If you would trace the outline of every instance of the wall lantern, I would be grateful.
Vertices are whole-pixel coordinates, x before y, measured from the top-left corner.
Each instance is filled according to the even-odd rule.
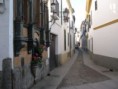
[[[54,24],[56,20],[59,20],[59,17],[57,15],[57,0],[53,0],[53,2],[51,4],[51,12],[53,13],[52,18],[52,19],[54,22]]]
[[[5,0],[0,0],[0,14],[3,14],[5,10]]]
[[[51,12],[56,12],[56,7],[57,1],[55,0],[52,1],[54,2],[51,2]]]
[[[57,15],[57,0],[53,0],[51,3],[51,10],[52,14],[51,17],[52,17],[51,21],[48,21],[52,23],[49,29],[50,30],[48,30],[44,33],[46,33],[46,47],[49,47],[51,44],[51,38],[50,34],[52,26],[53,26],[57,19],[58,21],[59,17]]]
[[[75,28],[75,30],[74,34],[78,33],[77,32],[77,28]]]
[[[66,8],[64,12],[63,10],[63,14],[65,18],[66,17],[68,16],[68,12]]]
[[[52,2],[54,3],[51,3],[51,12],[56,12],[56,3]]]
[[[68,18],[69,12],[69,11],[66,7],[64,11],[63,10],[64,21],[67,22],[68,22],[69,16]]]

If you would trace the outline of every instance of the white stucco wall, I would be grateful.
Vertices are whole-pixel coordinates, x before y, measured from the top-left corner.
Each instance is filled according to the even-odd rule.
[[[56,54],[61,54],[61,52],[63,49],[63,44],[64,44],[62,40],[63,40],[63,33],[64,35],[61,24],[60,25],[59,21],[55,21],[57,22],[52,26],[51,30],[51,34],[52,33],[56,35]],[[61,41],[61,45],[60,43]],[[59,48],[60,47],[62,48]]]
[[[115,19],[118,19],[118,0],[106,0],[108,1],[104,0],[100,1],[102,0],[97,0],[98,4],[98,8],[95,12],[94,1],[96,0],[93,0],[92,5],[92,9],[93,23],[93,27],[95,27],[105,23],[111,21]]]
[[[118,39],[117,35],[118,31],[118,22],[108,26],[95,30],[92,29],[94,28],[101,25],[117,19],[118,19],[118,0],[107,0],[109,1],[104,0],[100,1],[102,0],[97,0],[98,2],[98,10],[95,11],[94,6],[94,0],[93,1],[91,10],[92,12],[92,28],[90,30],[89,35],[89,39],[92,38],[93,38],[93,53],[106,56],[116,58],[118,58]]]
[[[57,21],[52,25],[52,28],[51,26],[52,22],[50,22],[49,26],[51,27],[51,33],[56,35],[56,54],[62,54],[66,53],[70,51],[70,41],[68,46],[68,39],[69,27],[69,23],[64,23],[63,21],[61,25],[61,15],[59,15],[59,20],[55,20]],[[73,38],[74,40],[73,35],[75,34],[71,33],[74,31],[70,31],[71,37],[71,47],[72,45],[71,49],[75,48],[74,47],[74,44],[73,41],[74,43]],[[49,21],[51,21],[51,15],[52,15],[50,5],[50,0],[49,0],[48,5],[49,9],[48,7],[49,11]],[[64,30],[66,30],[66,50],[64,50]],[[61,3],[60,0],[58,0],[59,4],[60,8],[59,6],[59,11],[61,11]],[[63,11],[64,9],[66,6],[67,5],[63,6],[63,10],[62,8]]]
[[[0,14],[0,51],[1,49],[0,54],[0,70],[2,70],[2,61],[3,59],[8,57],[13,59],[13,8],[12,10],[13,6],[13,1],[11,0],[5,0],[5,5],[6,9],[4,13],[2,14]]]
[[[71,39],[71,51],[73,51],[75,47],[75,39],[74,32],[74,28],[72,29],[70,29]]]
[[[54,25],[53,25],[51,29],[51,33],[56,35],[56,54],[62,54],[68,52],[69,52],[68,39],[69,28],[68,24],[64,24],[64,22],[62,26],[60,22],[58,19]],[[64,49],[64,28],[66,31],[66,52]]]
[[[93,48],[94,46],[93,50],[94,48],[94,53],[97,54],[103,55],[111,57],[118,58],[118,28],[117,30],[118,26],[118,22],[117,24],[114,24],[110,26],[108,26],[99,30],[95,31],[94,39],[93,43],[94,45]]]

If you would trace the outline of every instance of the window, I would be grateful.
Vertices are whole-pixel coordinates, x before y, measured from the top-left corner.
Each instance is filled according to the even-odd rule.
[[[90,21],[90,25],[92,25],[92,10],[91,12]]]
[[[64,50],[66,50],[66,30],[64,30]]]
[[[28,2],[29,1],[25,0],[23,2],[23,16],[24,24],[28,24],[28,15],[29,17],[28,13],[29,15],[28,11],[29,5],[28,7]]]
[[[56,7],[57,14],[59,17],[59,4],[57,0]]]
[[[98,8],[97,4],[97,0],[95,2],[95,10],[99,9]]]
[[[69,37],[70,37],[68,32],[68,47],[69,45]]]
[[[91,15],[93,14],[89,15],[88,26],[88,32],[90,27],[91,29],[91,21],[92,23]]]

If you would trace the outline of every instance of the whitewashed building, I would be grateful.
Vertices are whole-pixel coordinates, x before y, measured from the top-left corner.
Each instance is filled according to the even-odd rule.
[[[0,0],[0,51],[1,49],[0,56],[0,79],[1,77],[1,70],[3,74],[2,78],[7,79],[3,81],[3,87],[7,87],[4,89],[8,89],[8,88],[13,86],[14,89],[23,89],[23,88],[27,89],[33,85],[35,83],[46,76],[49,72],[49,71],[53,69],[59,65],[61,65],[67,62],[69,58],[73,55],[74,51],[74,23],[70,24],[69,23],[73,22],[74,19],[66,19],[69,21],[64,21],[63,14],[63,10],[64,12],[65,8],[61,8],[61,6],[64,6],[59,2],[63,0],[56,0],[56,5],[57,5],[56,9],[58,13],[56,13],[56,16],[52,15],[51,8],[51,1],[54,1],[52,0],[41,0]],[[51,45],[49,45],[49,37],[51,40]],[[38,62],[34,60],[38,58]],[[4,66],[2,66],[3,60],[4,62]],[[70,11],[70,6],[68,10],[69,13]],[[73,16],[71,14],[69,17]],[[54,19],[56,19],[55,22],[54,21],[53,23]],[[49,34],[49,30],[50,32],[50,37]],[[39,62],[40,59],[40,64]]]
[[[54,23],[53,21],[49,23],[50,27],[49,25],[51,32],[50,30],[51,36],[51,45],[49,49],[49,55],[51,66],[50,64],[51,69],[52,69],[57,66],[60,65],[61,65],[67,62],[70,56],[72,56],[74,51],[74,26],[73,19],[66,19],[69,21],[64,21],[64,17],[63,12],[65,9],[63,5],[64,1],[62,0],[54,0],[55,1],[57,6],[56,10],[57,12],[56,11],[56,15],[55,17],[51,17],[53,16],[53,12],[51,12],[51,3],[50,5],[51,1],[53,4],[53,0],[48,0],[50,1],[48,2],[49,12],[49,21],[54,20],[52,19],[56,19]],[[70,16],[70,9],[68,8],[69,12],[68,10],[68,16],[72,18],[72,13]],[[67,7],[70,7],[68,5],[67,3]]]
[[[13,11],[12,7],[13,9],[13,4],[12,0],[0,0],[0,51],[1,49],[0,56],[0,70],[2,70],[2,60],[7,57],[14,59],[13,58],[13,42],[12,44],[13,40]]]
[[[118,43],[118,39],[117,35],[118,31],[118,0],[89,0],[85,0],[87,1],[86,6],[87,15],[87,19],[90,19],[90,23],[91,25],[88,34],[88,48],[92,55],[92,57],[95,63],[106,67],[110,69],[117,70],[118,70],[118,46],[117,48]]]

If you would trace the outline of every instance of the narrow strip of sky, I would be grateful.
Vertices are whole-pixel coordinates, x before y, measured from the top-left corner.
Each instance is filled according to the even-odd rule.
[[[86,0],[70,0],[71,3],[73,8],[74,8],[75,12],[74,14],[76,17],[76,21],[75,25],[77,28],[81,28],[80,27],[81,22],[85,19],[86,11],[85,12],[86,4]]]

